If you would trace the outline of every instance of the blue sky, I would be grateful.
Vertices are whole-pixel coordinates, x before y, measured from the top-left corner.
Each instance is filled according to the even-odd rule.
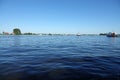
[[[88,34],[88,33],[93,34],[98,34],[102,32],[108,32],[113,31],[117,33],[120,33],[120,0],[0,0],[0,32],[2,33],[3,31],[10,32],[15,28],[20,28],[23,33],[26,32],[45,33],[75,33]]]

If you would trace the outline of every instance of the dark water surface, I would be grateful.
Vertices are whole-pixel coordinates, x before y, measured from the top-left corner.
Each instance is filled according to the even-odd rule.
[[[0,36],[0,80],[120,80],[120,38],[110,38],[103,36],[79,36],[81,37],[73,36]]]

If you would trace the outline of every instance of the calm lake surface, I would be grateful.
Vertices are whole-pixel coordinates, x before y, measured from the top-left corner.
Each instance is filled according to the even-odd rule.
[[[2,36],[1,34],[0,39],[0,80],[120,80],[120,38],[118,37],[114,38],[110,38],[105,36],[58,36]]]

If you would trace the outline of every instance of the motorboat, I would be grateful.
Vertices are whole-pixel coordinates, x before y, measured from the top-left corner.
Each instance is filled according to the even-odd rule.
[[[76,36],[80,36],[80,33],[77,33]]]
[[[109,32],[107,35],[107,37],[117,37],[119,36],[114,33],[116,32]]]

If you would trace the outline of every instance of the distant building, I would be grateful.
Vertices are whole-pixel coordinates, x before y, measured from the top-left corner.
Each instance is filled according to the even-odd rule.
[[[7,32],[3,32],[3,35],[9,35],[9,33]]]

